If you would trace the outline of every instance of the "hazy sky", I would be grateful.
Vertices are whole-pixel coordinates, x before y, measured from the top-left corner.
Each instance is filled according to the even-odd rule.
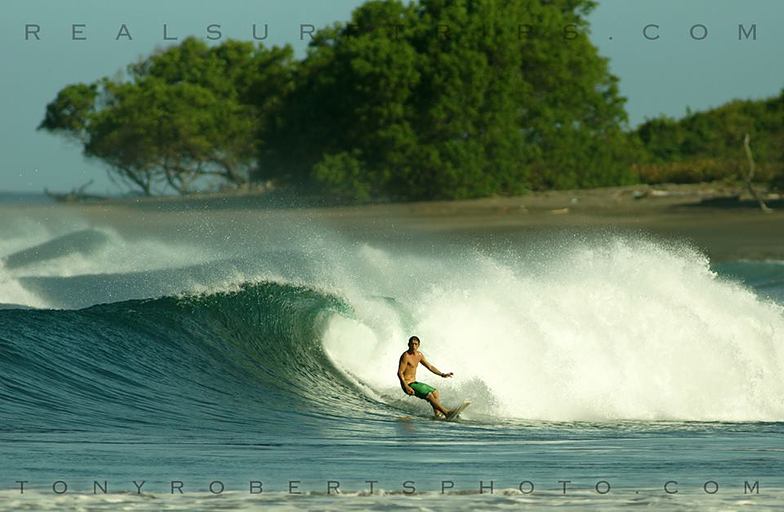
[[[291,43],[302,56],[307,40],[300,40],[300,24],[320,26],[346,18],[363,0],[226,0],[222,1],[188,0],[138,0],[130,1],[98,0],[3,0],[0,24],[0,190],[41,192],[44,188],[65,191],[94,179],[90,192],[103,193],[118,191],[106,176],[106,168],[98,162],[83,159],[80,147],[35,129],[43,116],[46,104],[67,84],[90,81],[115,73],[156,47],[175,43],[164,40],[163,25],[167,24],[169,37],[206,36],[206,26],[220,23],[224,38],[251,39],[252,23],[269,26],[268,44]],[[689,107],[696,110],[717,106],[733,98],[760,98],[775,95],[784,87],[783,51],[784,43],[784,0],[601,0],[591,17],[593,41],[610,61],[611,71],[620,78],[621,93],[628,99],[627,107],[632,125],[662,113],[678,117]],[[25,24],[40,25],[40,40],[25,40]],[[739,38],[739,23],[749,29],[756,24],[756,40]],[[126,25],[133,40],[114,40],[122,24]],[[78,29],[87,40],[72,41],[72,24],[86,25]],[[648,29],[649,40],[642,35],[645,25],[659,25]]]

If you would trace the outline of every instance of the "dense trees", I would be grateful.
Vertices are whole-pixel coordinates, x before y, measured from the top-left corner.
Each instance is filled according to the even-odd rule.
[[[747,165],[743,144],[745,134],[749,134],[757,165],[756,180],[772,182],[779,187],[784,186],[784,89],[778,96],[762,100],[735,100],[719,107],[701,112],[690,112],[681,120],[660,117],[646,121],[636,131],[646,150],[646,159],[636,166],[642,180],[652,182],[672,181],[679,182],[697,182],[728,178],[734,180]]]
[[[617,88],[617,79],[608,73],[606,60],[600,57],[588,38],[585,14],[594,6],[590,1],[428,0],[407,4],[394,0],[369,1],[353,12],[351,21],[319,31],[298,71],[295,90],[277,125],[262,148],[257,176],[278,179],[354,198],[385,197],[411,199],[459,198],[518,193],[530,188],[597,186],[631,182],[630,166],[637,151],[624,132],[626,116]]]
[[[228,40],[214,47],[192,37],[128,66],[124,77],[66,86],[48,106],[40,127],[79,141],[85,154],[108,164],[114,176],[146,194],[169,189],[184,193],[218,183],[238,187],[255,180],[350,200],[467,198],[537,189],[587,187],[646,181],[684,181],[716,178],[736,172],[744,157],[741,146],[744,134],[749,132],[762,179],[782,168],[783,96],[764,102],[737,101],[709,112],[691,114],[681,121],[658,117],[630,131],[616,79],[590,41],[586,17],[596,3],[590,0],[370,0],[355,10],[350,20],[318,30],[304,58],[295,60],[291,49]]]

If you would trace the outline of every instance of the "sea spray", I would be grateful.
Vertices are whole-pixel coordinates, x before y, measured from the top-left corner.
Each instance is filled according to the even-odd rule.
[[[784,352],[784,314],[781,306],[762,299],[737,283],[718,278],[703,255],[691,249],[642,240],[613,237],[558,246],[558,251],[533,252],[517,259],[477,255],[443,265],[450,269],[448,277],[436,269],[437,261],[403,262],[395,275],[396,304],[354,297],[351,302],[358,316],[352,321],[338,318],[325,334],[325,346],[333,358],[359,379],[394,394],[396,363],[410,333],[422,338],[422,350],[440,369],[455,372],[455,380],[442,380],[420,367],[418,377],[439,387],[446,401],[453,397],[486,400],[488,390],[500,416],[536,420],[621,420],[778,421],[784,419]],[[460,385],[471,381],[479,397]],[[401,311],[407,311],[411,318],[402,321]]]
[[[172,277],[162,271],[195,267],[220,258],[214,250],[193,244],[160,240],[156,237],[128,238],[109,228],[76,230],[57,235],[33,245],[0,256],[0,304],[18,304],[33,307],[78,308],[100,303],[139,298],[155,297],[180,292],[202,292],[208,283],[211,289],[216,288],[212,279],[189,280],[187,273],[180,272],[174,280],[164,278]],[[209,276],[220,274],[221,283],[225,281],[234,268],[226,264],[218,272],[210,271]]]

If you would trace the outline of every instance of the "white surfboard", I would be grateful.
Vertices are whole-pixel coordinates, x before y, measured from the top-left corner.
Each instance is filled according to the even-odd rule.
[[[452,410],[451,409],[445,418],[444,417],[445,421],[453,421],[457,420],[461,412],[465,410],[471,403],[470,401],[466,400],[461,404]]]

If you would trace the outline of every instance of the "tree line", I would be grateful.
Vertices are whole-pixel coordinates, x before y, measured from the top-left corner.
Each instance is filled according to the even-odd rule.
[[[735,179],[744,172],[748,164],[744,148],[744,139],[747,134],[753,147],[756,166],[755,180],[779,189],[784,188],[784,88],[779,95],[761,100],[734,100],[718,107],[700,112],[689,112],[683,118],[678,120],[663,116],[649,120],[639,126],[635,132],[645,149],[644,159],[635,165],[635,169],[642,181],[652,183],[671,182],[688,183]]]
[[[616,79],[588,37],[587,16],[596,5],[593,0],[371,0],[354,10],[350,20],[317,30],[303,58],[296,59],[292,48],[230,40],[214,46],[192,37],[128,65],[123,76],[66,86],[48,106],[39,128],[77,140],[86,156],[106,162],[112,177],[147,195],[172,190],[182,193],[218,186],[245,187],[260,183],[355,201],[453,199],[516,194],[531,190],[619,185],[667,177],[694,176],[693,166],[708,169],[710,159],[723,162],[744,157],[736,134],[749,129],[763,169],[781,167],[780,145],[768,141],[775,113],[752,102],[727,105],[728,111],[694,114],[679,122],[665,117],[649,121],[631,131]],[[781,133],[781,102],[778,98],[778,124]]]

